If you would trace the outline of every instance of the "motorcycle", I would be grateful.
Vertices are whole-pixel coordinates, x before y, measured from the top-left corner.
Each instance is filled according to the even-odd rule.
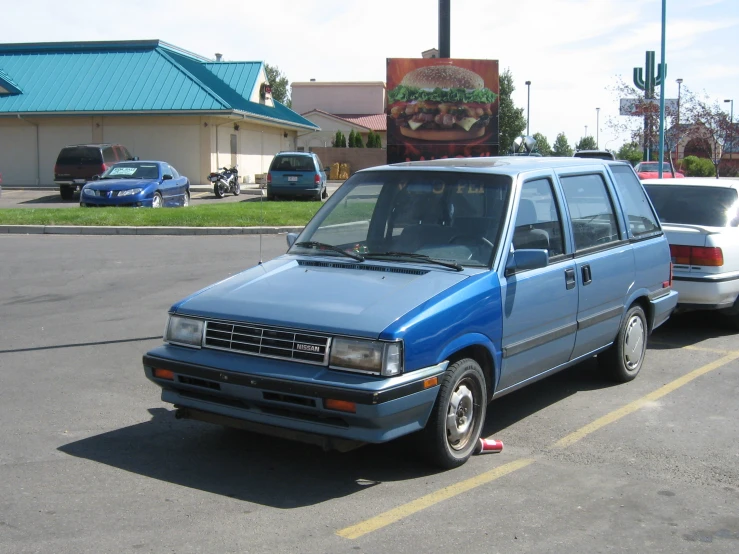
[[[238,171],[236,165],[231,168],[222,167],[220,172],[213,172],[208,175],[208,180],[213,183],[214,193],[217,198],[222,198],[228,193],[232,193],[237,196],[241,193],[241,189],[238,177]]]

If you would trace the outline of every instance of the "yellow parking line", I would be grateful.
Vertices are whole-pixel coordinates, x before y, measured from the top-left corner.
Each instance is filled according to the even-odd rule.
[[[698,346],[692,345],[681,345],[674,343],[662,341],[658,341],[650,340],[649,343],[651,345],[656,345],[668,347],[678,349],[684,349],[689,350],[710,352],[714,353],[723,354],[731,353],[732,351],[724,349],[718,349],[707,347]]]
[[[351,526],[336,531],[337,535],[347,539],[355,539],[382,528],[443,501],[495,480],[514,471],[528,466],[536,461],[531,458],[524,458],[506,464],[472,478],[451,485]],[[724,357],[703,366],[618,409],[607,414],[574,432],[569,434],[553,444],[550,449],[562,449],[568,447],[594,432],[634,412],[649,402],[659,399],[707,373],[725,365],[739,358],[739,351],[730,351]]]
[[[337,531],[336,534],[347,539],[355,539],[398,521],[406,517],[431,506],[499,478],[507,474],[527,466],[535,461],[532,459],[522,459],[509,463],[471,478],[446,487],[357,524]]]
[[[692,381],[698,377],[729,363],[739,357],[739,352],[731,352],[725,356],[715,361],[705,365],[665,385],[649,394],[605,415],[589,424],[557,441],[551,448],[561,449],[570,446],[593,432],[634,412],[649,402],[652,402],[670,393]]]

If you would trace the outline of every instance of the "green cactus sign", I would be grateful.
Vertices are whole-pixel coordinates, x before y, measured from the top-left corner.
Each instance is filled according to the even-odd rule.
[[[655,75],[655,51],[646,51],[646,57],[645,68],[637,67],[634,68],[633,79],[635,86],[639,89],[645,91],[645,98],[650,99],[655,98],[655,87],[661,85],[666,75],[666,64],[657,64],[657,70]]]

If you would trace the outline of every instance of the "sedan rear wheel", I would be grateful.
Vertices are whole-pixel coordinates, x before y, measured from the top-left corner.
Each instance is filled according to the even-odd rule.
[[[162,198],[161,194],[157,192],[158,193],[155,193],[153,198],[152,201],[152,208],[161,208],[162,206]]]

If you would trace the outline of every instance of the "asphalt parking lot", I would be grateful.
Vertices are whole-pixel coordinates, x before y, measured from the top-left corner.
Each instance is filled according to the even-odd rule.
[[[484,434],[504,441],[503,453],[476,456],[456,471],[438,472],[421,464],[407,440],[342,453],[174,418],[170,406],[160,402],[158,388],[144,378],[140,356],[159,343],[167,309],[175,301],[204,286],[285,251],[285,236],[166,237],[118,236],[0,235],[0,421],[0,552],[450,552],[736,552],[739,548],[739,340],[708,313],[677,316],[652,335],[644,369],[634,382],[617,386],[601,378],[592,360],[495,401],[489,408]]]

